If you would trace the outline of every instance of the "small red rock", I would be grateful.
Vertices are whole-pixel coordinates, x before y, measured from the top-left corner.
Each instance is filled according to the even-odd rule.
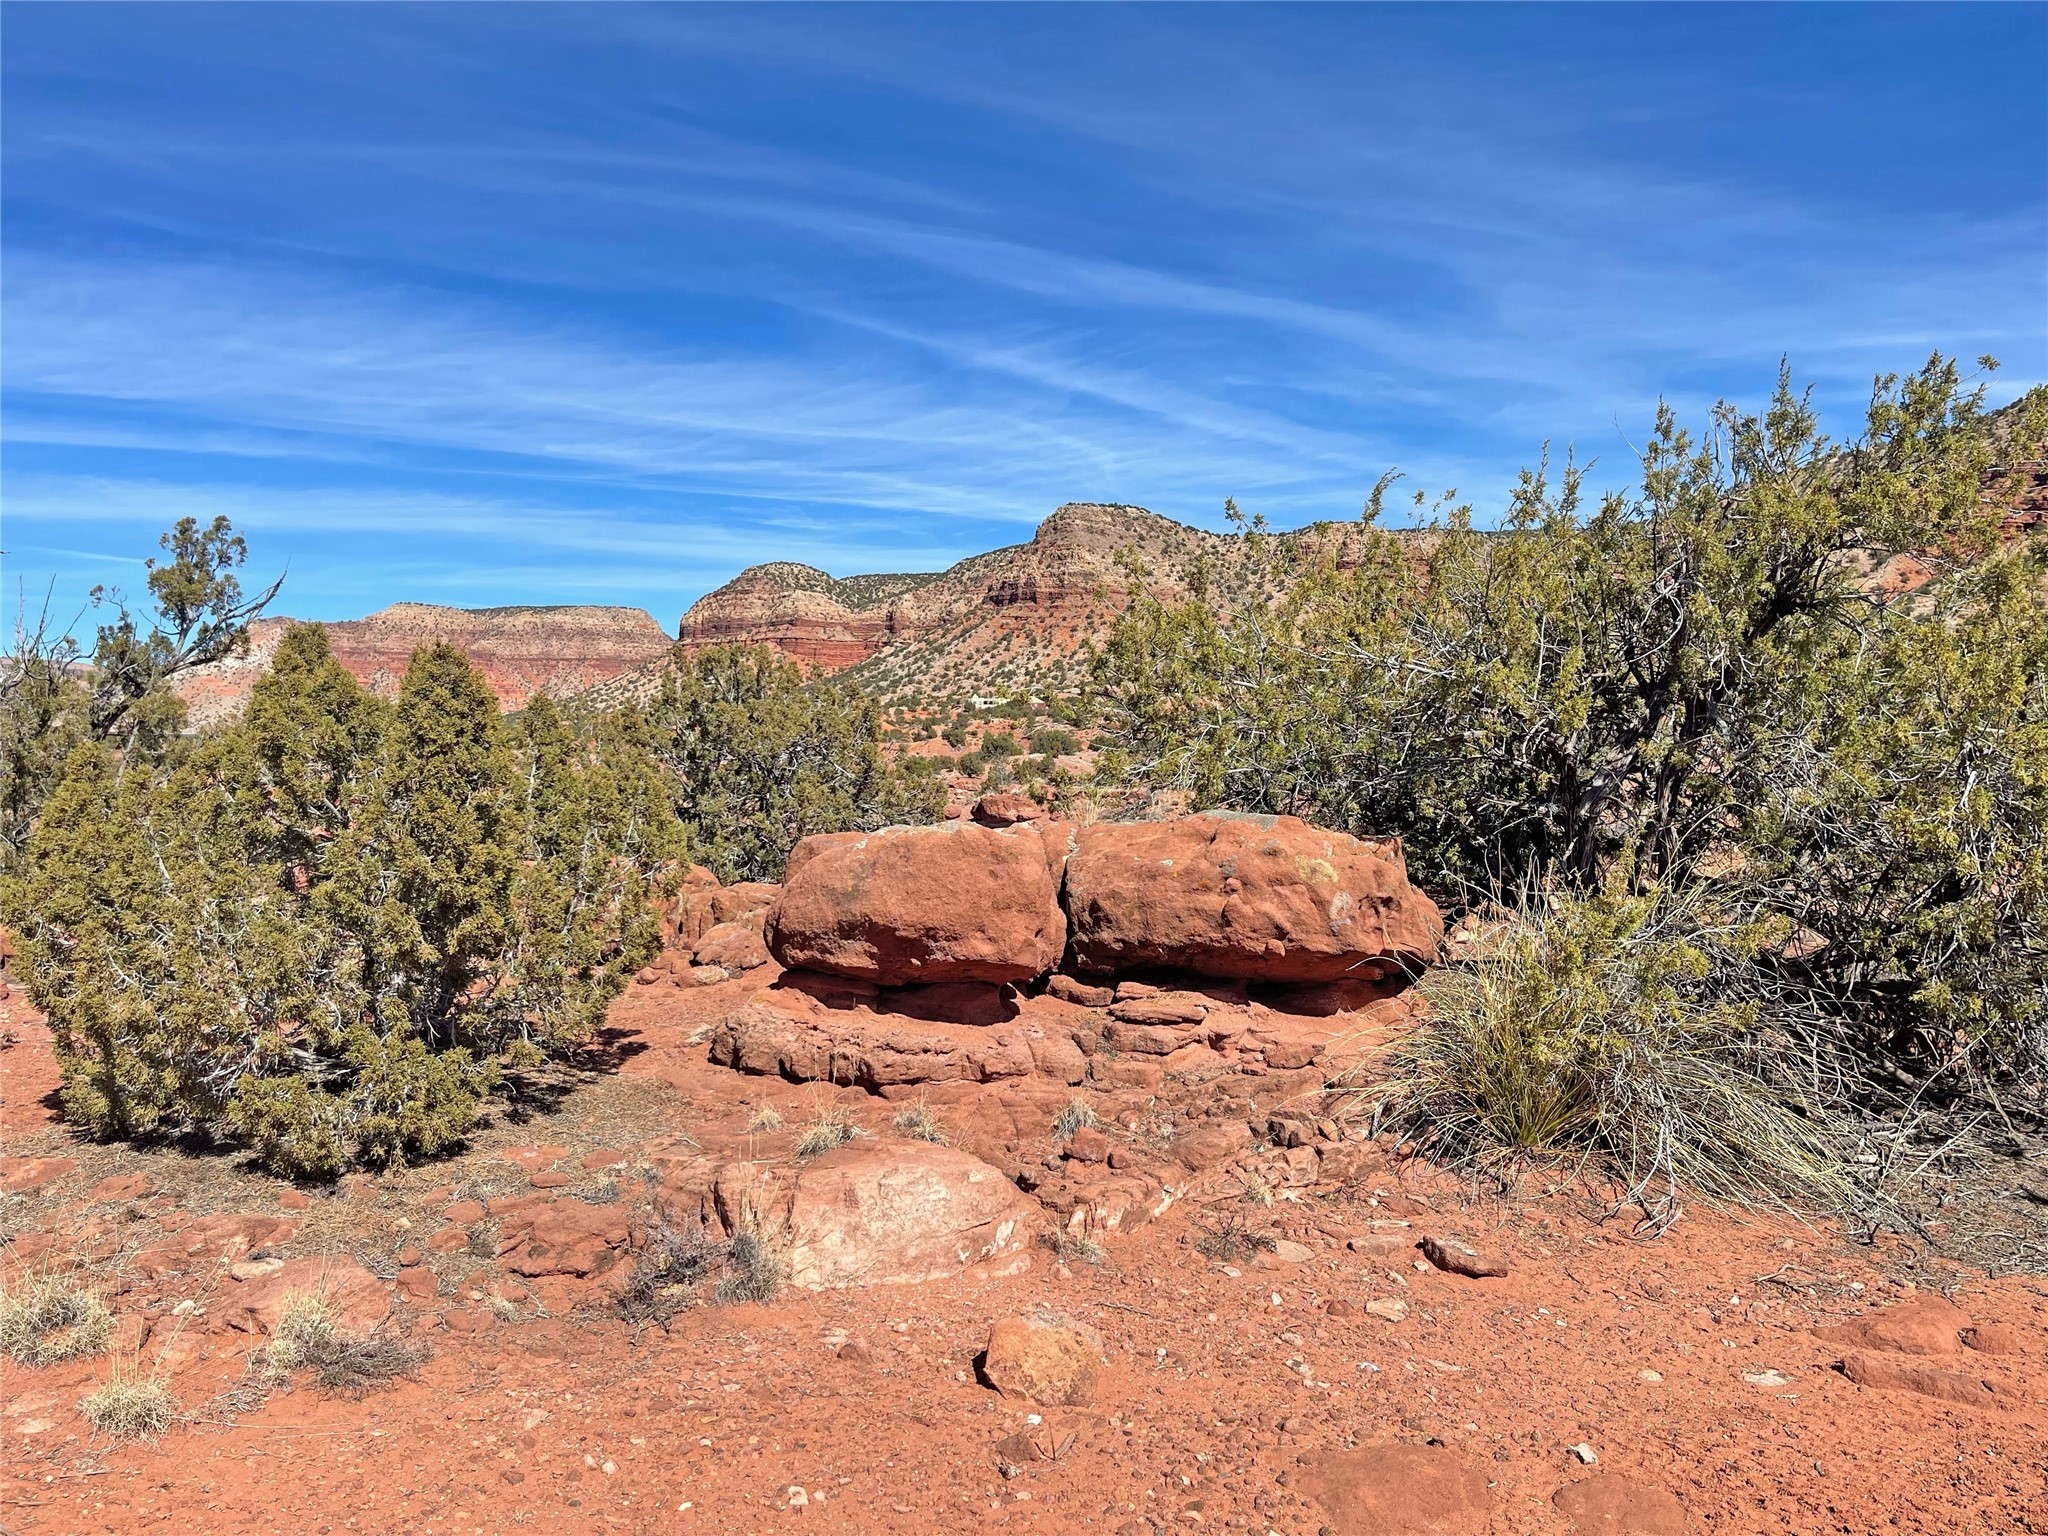
[[[558,1171],[545,1170],[533,1174],[529,1181],[532,1188],[539,1189],[556,1189],[566,1187],[569,1182],[568,1176]]]
[[[443,1213],[444,1219],[452,1223],[467,1225],[481,1220],[485,1214],[484,1205],[470,1198],[452,1203]]]
[[[1107,1008],[1115,999],[1111,988],[1089,985],[1065,974],[1054,974],[1047,983],[1047,994],[1080,1007],[1095,1008]]]
[[[1426,1259],[1437,1269],[1470,1278],[1504,1277],[1509,1271],[1505,1262],[1483,1254],[1456,1240],[1442,1240],[1432,1236],[1425,1236],[1418,1245]]]
[[[1042,1312],[1028,1316],[1001,1319],[992,1327],[983,1364],[984,1377],[1004,1396],[1025,1398],[1046,1406],[1084,1405],[1092,1400],[1103,1346],[1100,1336],[1089,1326],[1056,1313]]]
[[[396,1262],[403,1268],[418,1266],[422,1261],[422,1254],[420,1249],[413,1245],[408,1245],[400,1249],[396,1257]]]
[[[1961,1341],[1968,1349],[1980,1353],[1998,1355],[2021,1354],[2026,1347],[2021,1332],[2009,1325],[2001,1323],[1971,1324],[1961,1330]]]
[[[1007,827],[1021,823],[1046,820],[1049,814],[1045,807],[1026,796],[1014,793],[996,793],[982,796],[971,809],[972,819],[982,825],[992,827]]]
[[[1109,1157],[1109,1144],[1105,1135],[1098,1128],[1084,1127],[1075,1132],[1067,1141],[1064,1149],[1065,1155],[1069,1160],[1087,1163],[1102,1163]]]

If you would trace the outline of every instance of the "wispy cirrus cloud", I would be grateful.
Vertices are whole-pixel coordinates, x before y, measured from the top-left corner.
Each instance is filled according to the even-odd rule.
[[[1205,521],[1228,494],[1284,523],[1347,513],[1389,464],[1489,502],[1546,438],[1574,442],[1626,479],[1627,439],[1664,395],[1694,413],[1720,394],[1756,398],[1787,351],[1842,429],[1873,374],[1939,349],[2003,354],[2023,382],[2047,374],[2048,149],[2036,142],[2041,86],[2016,63],[2048,28],[2012,10],[1784,13],[1763,50],[1735,12],[1642,10],[1458,11],[600,11],[275,8],[241,13],[24,11],[6,58],[5,473],[10,568],[138,549],[174,509],[226,511],[294,565],[294,589],[322,601],[600,590],[662,606],[756,558],[801,558],[836,570],[930,564],[1019,536],[1062,499],[1116,497]]]

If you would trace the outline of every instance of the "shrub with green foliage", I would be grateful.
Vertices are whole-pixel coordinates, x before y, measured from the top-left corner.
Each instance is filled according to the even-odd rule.
[[[929,771],[906,772],[890,766],[881,749],[880,702],[851,684],[829,679],[807,683],[800,669],[764,648],[725,646],[689,654],[678,649],[671,672],[647,714],[647,741],[670,776],[676,811],[692,837],[694,854],[724,880],[777,880],[794,843],[813,833],[932,821],[944,810],[944,787]]]
[[[1040,725],[1031,732],[1030,741],[1031,751],[1043,758],[1053,758],[1074,753],[1081,749],[1081,739],[1071,730],[1059,726]]]
[[[1106,772],[1210,804],[1303,815],[1343,829],[1402,836],[1416,878],[1453,901],[1534,891],[1601,892],[1623,870],[1631,893],[1712,884],[1799,935],[1796,943],[1752,957],[1785,1009],[1938,1070],[2039,1074],[2048,1064],[2048,632],[2043,620],[2044,541],[2002,539],[1981,487],[1999,463],[2036,454],[2048,431],[2048,389],[1989,417],[1953,363],[1938,357],[1912,376],[1879,380],[1861,436],[1834,445],[1786,377],[1761,415],[1722,407],[1702,440],[1661,409],[1635,486],[1588,507],[1581,467],[1524,472],[1500,528],[1476,528],[1468,508],[1438,506],[1418,533],[1379,530],[1385,480],[1367,505],[1368,535],[1349,563],[1290,567],[1254,527],[1276,596],[1221,617],[1211,604],[1140,601],[1113,630],[1097,670],[1114,746]],[[1928,571],[1921,586],[1873,579],[1896,556]]]
[[[90,606],[112,610],[108,621],[99,625],[89,654],[69,631],[52,632],[47,600],[32,628],[25,612],[18,612],[10,652],[0,663],[0,869],[13,862],[72,749],[87,741],[115,745],[127,760],[158,761],[174,748],[186,717],[183,704],[169,686],[180,674],[246,651],[249,623],[276,598],[282,577],[254,598],[245,596],[235,573],[247,558],[244,542],[223,516],[202,530],[194,519],[182,519],[158,541],[170,559],[144,561],[155,611],[141,624],[116,589],[94,587]]]
[[[1735,920],[1706,906],[1703,892],[1687,900],[1656,892],[1632,896],[1611,891],[1541,901],[1490,936],[1472,961],[1432,969],[1422,980],[1428,1022],[1372,1066],[1379,1080],[1360,1091],[1446,1161],[1486,1164],[1514,1155],[1603,1158],[1629,1185],[1628,1199],[1668,1213],[1677,1187],[1734,1200],[1769,1197],[1830,1203],[1846,1192],[1820,1121],[1785,1105],[1757,1033],[1764,1001],[1745,986],[1755,955],[1785,937],[1781,923]]]
[[[660,775],[631,716],[573,731],[544,699],[511,726],[463,654],[443,644],[421,647],[392,703],[367,694],[329,654],[324,629],[301,625],[287,632],[243,719],[160,768],[121,763],[101,744],[76,748],[5,894],[19,921],[29,995],[52,1021],[67,1116],[98,1136],[125,1136],[198,1128],[246,1142],[276,1172],[328,1178],[353,1165],[392,1166],[446,1149],[469,1131],[503,1067],[529,1065],[585,1036],[659,939],[647,906],[660,872],[686,850]]]

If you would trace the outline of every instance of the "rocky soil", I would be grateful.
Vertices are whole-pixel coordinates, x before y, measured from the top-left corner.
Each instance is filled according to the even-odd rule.
[[[1994,1280],[1899,1241],[1860,1246],[1828,1226],[1691,1211],[1655,1240],[1570,1174],[1484,1189],[1402,1157],[1318,1097],[1329,1055],[1404,1025],[1402,998],[1316,1016],[1197,991],[1228,1032],[1229,1059],[1194,1064],[1105,1045],[1117,1006],[1079,982],[1010,1000],[1008,1023],[942,1025],[897,1012],[888,994],[821,1002],[732,939],[761,920],[760,894],[697,890],[672,921],[680,957],[627,991],[587,1061],[526,1091],[461,1157],[335,1188],[292,1188],[206,1150],[83,1145],[54,1119],[47,1033],[14,998],[5,1068],[7,1274],[78,1265],[112,1291],[127,1354],[167,1373],[184,1418],[158,1442],[109,1445],[77,1412],[110,1359],[8,1372],[0,1526],[13,1533],[206,1532],[954,1532],[962,1529],[1387,1533],[2048,1531],[2048,1284],[2025,1274]],[[872,1089],[715,1065],[718,1041],[748,1009],[929,1043],[933,1031],[1102,1030],[1076,1081],[1063,1055],[981,1082],[943,1050]],[[773,1303],[693,1304],[657,1323],[618,1316],[638,1248],[764,1189],[761,1204],[812,1257]],[[386,1330],[429,1352],[415,1375],[359,1398],[265,1387],[247,1365],[291,1287],[324,1287],[356,1328]],[[859,1131],[841,1150],[799,1159],[795,1138],[835,1108]],[[894,1123],[916,1105],[950,1145],[914,1140]],[[1061,1140],[1052,1122],[1078,1098],[1099,1122]],[[715,935],[733,969],[687,963]]]

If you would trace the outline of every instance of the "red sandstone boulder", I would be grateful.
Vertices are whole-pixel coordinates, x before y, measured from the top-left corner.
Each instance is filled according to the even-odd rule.
[[[1436,904],[1408,881],[1398,841],[1368,842],[1284,816],[1253,816],[1211,812],[1158,823],[1098,824],[1082,829],[1066,868],[1066,902],[1076,966],[1095,974],[1158,965],[1217,977],[1276,982],[1318,982],[1423,967],[1434,960],[1444,935]]]
[[[1053,841],[1041,828],[996,829],[960,822],[805,838],[791,855],[781,896],[769,912],[765,932],[768,949],[785,968],[817,971],[887,985],[965,981],[1014,982],[1040,975],[1059,960],[1067,929],[1058,901],[1059,875]]]
[[[709,930],[695,946],[693,957],[698,967],[715,966],[731,975],[767,964],[770,958],[760,933],[754,925],[741,921],[718,924]]]
[[[1049,979],[1046,990],[1049,995],[1080,1007],[1091,1008],[1107,1008],[1115,995],[1110,988],[1091,986],[1065,974],[1055,974]]]
[[[783,1259],[790,1285],[810,1290],[921,1282],[955,1276],[969,1267],[1001,1260],[1024,1262],[1039,1219],[1039,1207],[995,1168],[956,1148],[914,1141],[854,1142],[816,1158],[785,1182],[779,1171],[733,1163],[719,1170],[714,1190],[715,1209],[727,1227],[750,1224]]]
[[[1085,1323],[1055,1313],[1043,1312],[1000,1319],[992,1326],[981,1372],[1002,1396],[1028,1400],[1044,1406],[1086,1405],[1092,1401],[1103,1347],[1099,1333]]]
[[[1036,1069],[1065,1082],[1079,1081],[1078,1048],[1062,1052],[1056,1043],[1036,1041],[1031,1030],[1015,1022],[992,1026],[950,1024],[852,1009],[792,1014],[755,1002],[726,1014],[713,1028],[709,1044],[710,1063],[754,1075],[775,1076],[794,1082],[824,1081],[876,1091],[895,1086],[957,1082],[987,1082],[1031,1076]]]
[[[297,1292],[315,1295],[327,1302],[343,1329],[367,1333],[386,1318],[391,1308],[391,1292],[365,1267],[352,1257],[333,1255],[289,1260],[231,1286],[217,1306],[217,1320],[230,1329],[267,1336],[274,1328],[288,1298]]]
[[[1812,1330],[1819,1339],[1842,1346],[1915,1355],[1955,1354],[1962,1348],[1962,1332],[1972,1326],[1972,1319],[1959,1307],[1939,1295],[1921,1295],[1846,1323]]]
[[[1949,1370],[1907,1356],[1852,1350],[1835,1367],[1851,1381],[1865,1388],[1908,1392],[1974,1408],[1997,1409],[2008,1406],[2008,1399],[1995,1384],[1969,1371]]]
[[[971,817],[979,824],[992,827],[1007,827],[1021,823],[1045,820],[1049,814],[1044,806],[1024,795],[1013,793],[996,793],[982,796],[971,809]]]

